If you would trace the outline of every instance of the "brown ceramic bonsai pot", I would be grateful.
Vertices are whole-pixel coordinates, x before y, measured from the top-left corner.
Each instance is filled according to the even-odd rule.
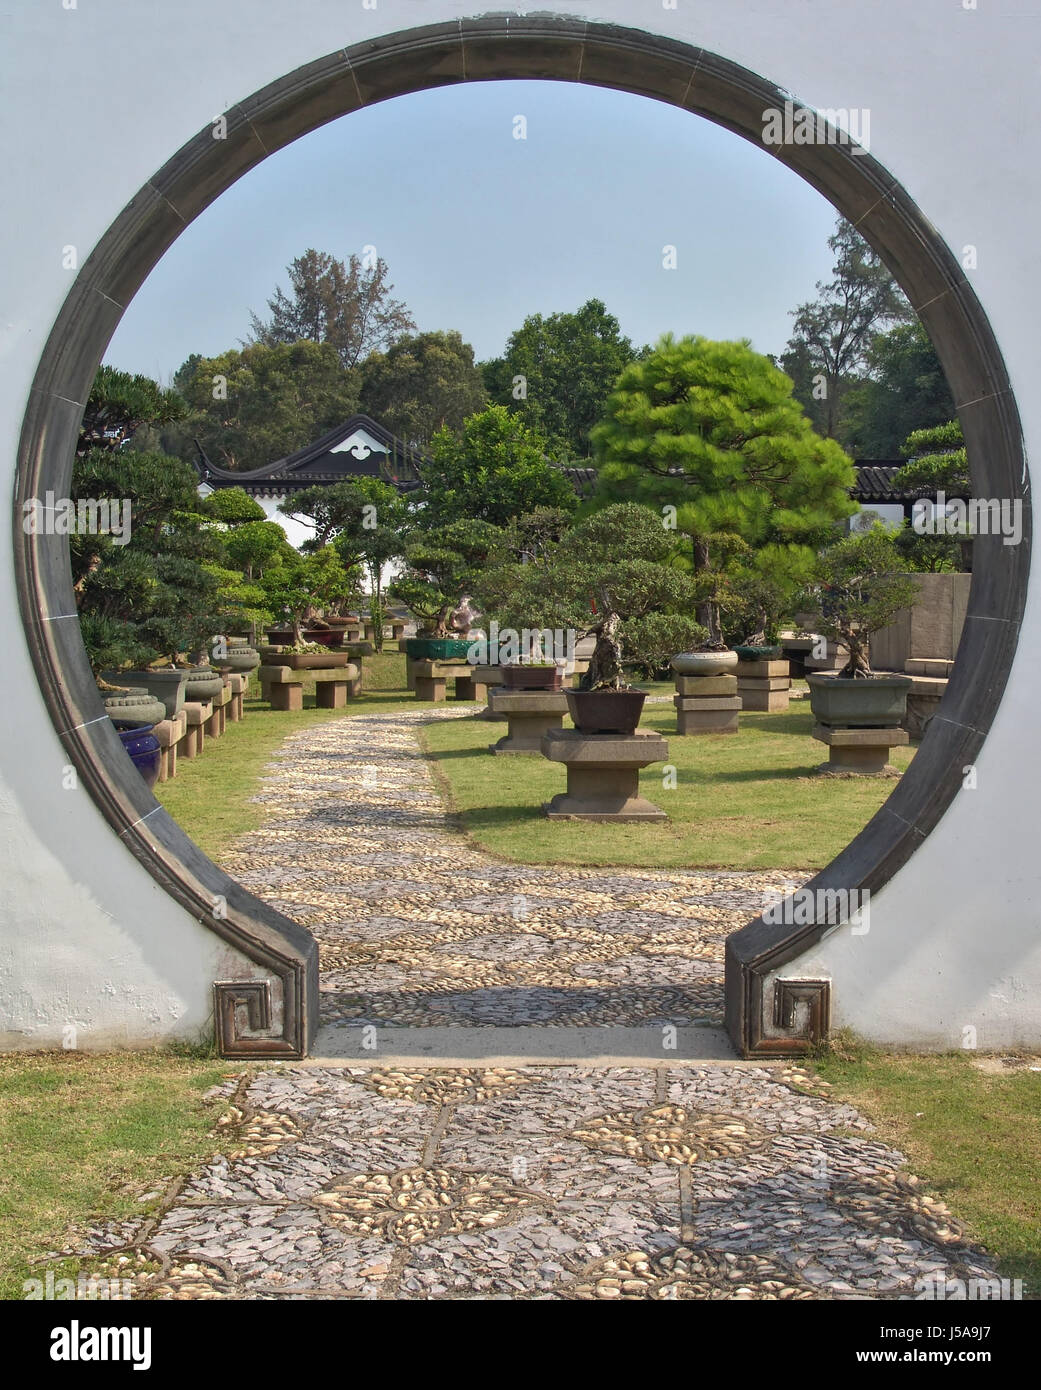
[[[555,664],[538,665],[534,664],[518,664],[501,666],[504,687],[508,689],[560,691],[563,687],[563,668]]]
[[[302,653],[281,653],[274,658],[274,663],[284,665],[294,670],[323,669],[346,667],[349,659],[346,652]]]
[[[611,733],[632,735],[638,727],[646,697],[646,691],[630,688],[619,690],[566,690],[565,694],[569,712],[576,729],[585,734]]]

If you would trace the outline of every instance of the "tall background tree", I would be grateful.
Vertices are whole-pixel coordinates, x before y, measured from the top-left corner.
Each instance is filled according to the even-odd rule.
[[[296,451],[357,411],[360,375],[345,371],[333,346],[305,340],[272,346],[257,344],[209,358],[192,356],[175,375],[174,384],[189,406],[189,415],[176,426],[176,433],[163,432],[160,441],[184,459],[194,458],[196,438],[212,462],[230,470],[250,471]]]
[[[844,398],[852,382],[864,373],[868,349],[875,335],[896,322],[910,319],[911,308],[884,263],[848,222],[840,219],[828,245],[836,257],[831,281],[817,283],[818,298],[794,309],[795,329],[779,364],[796,381],[799,399],[821,433],[830,438],[837,438],[842,420]]]
[[[557,458],[587,458],[591,453],[590,432],[602,415],[604,404],[622,368],[636,356],[630,340],[621,335],[618,321],[599,299],[590,299],[574,313],[533,314],[509,338],[504,355],[482,365],[491,402],[504,406],[545,436]]]
[[[345,368],[351,369],[373,352],[383,350],[417,326],[403,302],[393,299],[386,261],[380,258],[367,265],[353,253],[346,262],[310,247],[287,267],[291,291],[288,295],[279,286],[268,303],[270,317],[265,321],[255,313],[251,315],[252,341],[269,346],[293,343],[304,339],[333,346]]]
[[[364,572],[368,585],[369,609],[374,629],[376,650],[382,650],[383,626],[385,617],[384,594],[385,571],[389,562],[402,555],[409,523],[409,506],[394,486],[374,478],[360,478],[328,486],[317,486],[297,492],[279,505],[282,513],[308,522],[315,527],[315,539],[307,544],[308,549],[319,554],[324,546],[333,549],[348,573]]]
[[[488,400],[482,375],[474,360],[473,348],[456,331],[438,332],[403,337],[381,353],[372,354],[362,365],[361,409],[413,447],[425,450],[436,431],[443,428],[459,434],[467,417],[483,409]]]
[[[676,339],[667,334],[650,353],[626,367],[607,403],[603,422],[592,433],[600,465],[597,504],[633,499],[653,507],[664,525],[689,538],[692,567],[701,587],[696,617],[708,632],[708,644],[722,643],[721,613],[728,562],[737,557],[747,566],[759,552],[768,555],[771,570],[785,564],[794,574],[812,558],[813,549],[836,522],[856,510],[848,495],[854,481],[853,466],[838,445],[817,435],[792,394],[791,379],[745,342],[718,342],[699,337]]]
[[[913,431],[937,427],[954,418],[955,404],[938,357],[922,324],[916,319],[874,336],[863,355],[867,376],[851,386],[847,394],[844,426],[840,433],[841,442],[857,457],[891,459],[900,456],[902,444]]]
[[[469,517],[504,526],[512,519],[541,507],[572,511],[578,503],[571,483],[546,457],[548,445],[544,437],[502,406],[492,406],[464,421],[461,438],[444,428],[432,438],[430,462],[423,466],[421,499],[435,522],[443,523]]]

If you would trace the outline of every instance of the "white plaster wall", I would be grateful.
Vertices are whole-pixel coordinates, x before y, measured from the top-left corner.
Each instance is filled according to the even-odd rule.
[[[62,266],[62,248],[73,243],[84,257],[127,200],[174,151],[221,110],[300,64],[371,35],[480,12],[480,6],[448,0],[379,0],[375,10],[353,0],[91,0],[0,0],[0,102],[6,215],[0,222],[0,470],[9,496],[20,420],[39,351],[73,278]],[[1041,50],[1041,16],[1020,0],[981,0],[977,11],[943,0],[677,0],[674,11],[656,0],[570,0],[555,11],[631,25],[692,41],[749,67],[819,107],[869,107],[872,150],[915,197],[957,252],[968,242],[979,248],[975,284],[1009,362],[1029,443],[1041,439],[1039,312],[1036,229],[1041,213],[1041,173],[1030,137]],[[16,612],[9,527],[0,528],[0,637],[6,657],[7,716],[0,726],[2,847],[0,1046],[60,1044],[63,1023],[83,1019],[83,1046],[191,1035],[206,1022],[219,945],[164,895],[117,841],[85,794],[61,790],[62,751],[38,693]],[[981,1047],[1041,1040],[1041,970],[1038,745],[1035,680],[1041,621],[1034,592],[1010,689],[980,761],[977,790],[963,793],[925,847],[872,904],[872,931],[861,938],[837,932],[792,973],[833,972],[838,1019],[877,1039],[948,1045],[974,1025]]]

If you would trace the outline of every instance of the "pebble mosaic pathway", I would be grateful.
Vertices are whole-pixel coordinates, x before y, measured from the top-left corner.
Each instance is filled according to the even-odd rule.
[[[460,717],[419,712],[343,719],[289,736],[259,794],[270,812],[265,822],[222,857],[222,867],[268,903],[307,926],[319,941],[324,1024],[360,1026],[689,1025],[722,1023],[724,938],[762,911],[764,889],[802,882],[801,873],[582,869],[508,864],[471,847],[449,826],[442,800],[416,739],[417,725],[434,717]]]
[[[233,1148],[170,1190],[155,1217],[96,1230],[79,1253],[91,1253],[97,1273],[128,1280],[130,1297],[170,1299],[353,1299],[696,1300],[917,1299],[935,1282],[994,1278],[987,1257],[970,1246],[945,1207],[902,1171],[902,1161],[854,1110],[827,1098],[825,1085],[797,1067],[711,1066],[584,1069],[565,1067],[423,1069],[285,1066],[227,1082],[212,1094],[230,1128]]]
[[[171,1185],[151,1215],[98,1228],[73,1247],[98,1274],[126,1279],[129,1297],[170,1299],[883,1300],[927,1297],[933,1281],[995,1278],[990,1262],[854,1109],[831,1098],[828,1084],[795,1065],[460,1066],[382,1065],[281,1065],[230,1077],[209,1096],[231,1150]],[[262,794],[273,814],[224,860],[227,870],[313,930],[321,943],[326,1021],[487,1027],[499,1022],[539,1024],[717,1020],[722,1002],[720,964],[724,935],[755,912],[763,888],[784,875],[580,871],[504,865],[468,848],[450,829],[415,740],[415,716],[392,715],[339,721],[290,737]]]

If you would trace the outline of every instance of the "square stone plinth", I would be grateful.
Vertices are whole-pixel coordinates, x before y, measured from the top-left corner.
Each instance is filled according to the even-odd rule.
[[[634,734],[584,734],[576,730],[552,729],[543,736],[541,752],[550,760],[563,763],[567,770],[567,790],[543,805],[544,814],[550,819],[576,819],[603,822],[623,822],[636,823],[669,819],[663,811],[639,794],[639,770],[668,757],[668,742],[654,731],[638,731]]]
[[[542,753],[542,739],[548,731],[561,729],[567,709],[566,697],[563,692],[543,691],[516,691],[499,688],[494,691],[494,707],[496,716],[505,717],[508,722],[508,733],[489,748],[493,754],[519,754],[536,755]]]
[[[738,684],[744,710],[758,712],[775,712],[787,710],[789,703],[791,683],[789,677],[743,678],[739,676]]]
[[[677,732],[681,735],[706,734],[736,734],[739,728],[738,717],[743,704],[740,696],[712,698],[690,698],[678,695],[673,698],[677,711]]]
[[[790,675],[788,659],[770,659],[768,660],[744,661],[739,662],[736,674],[739,686],[744,681],[748,679],[787,679]]]
[[[734,696],[737,692],[737,677],[733,674],[707,677],[680,675],[675,676],[675,687],[680,696],[702,698],[707,697]]]
[[[675,707],[680,711],[688,711],[711,712],[740,710],[742,706],[742,701],[739,695],[703,698],[694,698],[677,695],[673,697]]]
[[[829,747],[829,761],[823,771],[872,775],[888,772],[897,772],[888,763],[890,748],[905,745],[909,743],[909,734],[900,728],[842,729],[819,725],[814,726],[813,737]]]
[[[781,712],[789,709],[790,687],[788,682],[780,689],[770,689],[767,682],[762,682],[763,689],[742,689],[743,708],[747,711],[756,712]]]

